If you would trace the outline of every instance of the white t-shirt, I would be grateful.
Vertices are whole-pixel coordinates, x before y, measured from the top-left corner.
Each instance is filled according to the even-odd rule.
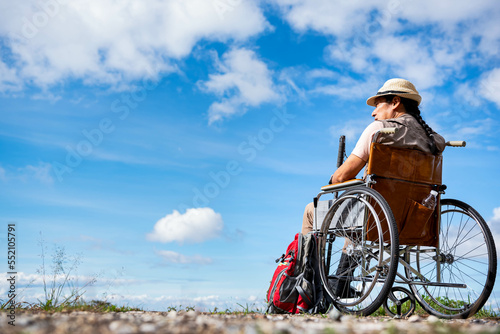
[[[353,154],[360,158],[366,162],[368,161],[370,149],[370,146],[372,142],[373,136],[376,132],[384,127],[383,123],[379,121],[375,121],[368,125],[365,129],[359,139],[356,145],[351,154]]]

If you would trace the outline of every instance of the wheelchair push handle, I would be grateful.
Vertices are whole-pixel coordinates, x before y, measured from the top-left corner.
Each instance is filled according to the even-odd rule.
[[[394,134],[396,133],[398,129],[395,127],[389,127],[387,128],[383,128],[378,131],[379,133],[386,134]]]
[[[338,168],[342,165],[344,161],[345,149],[345,136],[343,135],[341,135],[339,139],[339,145],[337,163],[337,168]]]
[[[446,141],[446,146],[459,147],[464,147],[466,146],[466,142],[464,141],[448,141],[447,143]]]
[[[388,128],[383,128],[375,132],[375,133],[373,136],[372,142],[377,142],[378,139],[380,134],[395,134],[398,130],[398,128],[394,127],[386,127]]]

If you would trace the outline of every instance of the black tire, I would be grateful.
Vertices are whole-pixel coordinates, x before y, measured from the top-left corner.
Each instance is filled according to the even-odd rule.
[[[453,199],[442,199],[441,204],[441,214],[439,244],[440,255],[434,247],[417,247],[406,254],[407,262],[430,282],[437,282],[437,260],[439,260],[441,283],[466,284],[466,288],[423,285],[409,285],[420,305],[429,313],[442,318],[466,318],[473,315],[481,309],[488,299],[495,283],[497,264],[497,256],[493,238],[488,226],[478,212],[466,203]],[[406,276],[411,280],[419,282],[425,281],[422,277],[418,277],[406,269]]]
[[[392,288],[389,294],[387,299],[383,302],[383,307],[387,315],[395,318],[402,319],[408,318],[412,315],[416,308],[416,304],[415,297],[412,292],[402,287],[398,286]],[[399,306],[395,301],[396,299],[400,304]]]
[[[398,260],[398,236],[396,223],[390,207],[382,196],[375,190],[363,186],[354,188],[343,193],[334,203],[326,215],[320,230],[319,244],[320,274],[326,296],[333,305],[342,312],[357,315],[368,315],[376,311],[382,304],[387,297],[392,286],[397,272]],[[350,240],[345,252],[349,257],[350,269],[342,271],[339,263],[343,252],[344,240]],[[333,286],[340,278],[348,282],[343,284],[345,293],[339,292],[339,288]]]

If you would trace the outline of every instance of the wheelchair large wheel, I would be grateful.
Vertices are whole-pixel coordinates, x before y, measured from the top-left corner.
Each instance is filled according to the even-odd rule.
[[[398,262],[398,240],[397,227],[391,210],[384,198],[375,190],[365,187],[357,187],[347,191],[335,201],[325,217],[321,227],[319,241],[320,273],[325,292],[329,301],[342,312],[358,315],[369,315],[378,309],[387,297],[393,284],[397,270]]]
[[[493,238],[489,229],[483,218],[469,205],[460,201],[452,199],[443,199],[441,203],[441,215],[439,241],[439,254],[435,248],[427,247],[415,247],[406,254],[407,262],[423,276],[419,277],[406,267],[406,276],[417,283],[437,282],[437,285],[424,285],[411,284],[410,286],[417,300],[428,313],[444,318],[466,318],[473,315],[482,308],[489,297],[496,279],[497,259]]]

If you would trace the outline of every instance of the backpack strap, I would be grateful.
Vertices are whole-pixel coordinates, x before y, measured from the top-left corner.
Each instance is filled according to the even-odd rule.
[[[300,296],[301,296],[308,306],[308,308],[311,308],[313,305],[313,301],[311,300],[311,296],[308,295],[303,289],[300,285],[297,285],[296,288]]]

